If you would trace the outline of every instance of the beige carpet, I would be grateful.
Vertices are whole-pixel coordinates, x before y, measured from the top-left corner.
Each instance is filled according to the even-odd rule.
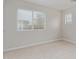
[[[55,41],[57,42],[53,42],[46,44],[40,45],[32,47],[21,49],[20,49],[13,51],[5,53],[4,54],[4,59],[76,59],[75,54],[76,56],[75,45],[74,44],[64,41]]]

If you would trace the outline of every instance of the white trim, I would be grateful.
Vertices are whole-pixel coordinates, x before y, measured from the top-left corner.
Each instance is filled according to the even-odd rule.
[[[24,48],[26,48],[38,45],[43,44],[49,43],[55,41],[60,40],[62,39],[53,39],[55,40],[50,40],[39,42],[26,45],[17,47],[11,48],[4,50],[4,52],[7,52],[19,49]]]
[[[76,40],[74,40],[66,38],[62,38],[62,40],[69,42],[73,44],[76,44]]]

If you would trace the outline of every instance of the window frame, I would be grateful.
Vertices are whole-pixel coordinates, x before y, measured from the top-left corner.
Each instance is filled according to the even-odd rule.
[[[46,13],[42,11],[35,10],[31,9],[27,9],[19,8],[17,9],[17,13],[19,9],[26,10],[31,10],[32,12],[32,29],[25,29],[25,31],[22,27],[22,30],[21,30],[17,28],[17,31],[22,31],[20,32],[27,31],[35,31],[33,30],[37,31],[40,30],[38,31],[46,30],[47,24],[47,13]],[[44,15],[45,13],[45,17],[44,24],[45,22],[44,27],[43,29],[34,29],[33,22],[34,17],[33,19],[34,12],[33,14],[34,11],[43,13]],[[18,12],[17,15],[18,17]],[[18,18],[17,21],[18,23]]]
[[[72,20],[73,22],[72,18],[73,19],[72,17],[72,13],[66,13],[64,17],[64,23],[67,24],[72,24]],[[71,21],[69,23],[68,19],[69,17]]]

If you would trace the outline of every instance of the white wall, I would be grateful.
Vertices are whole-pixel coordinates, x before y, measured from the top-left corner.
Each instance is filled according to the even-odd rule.
[[[22,1],[18,0],[19,1],[12,0],[14,1],[10,0],[5,0],[4,11],[4,50],[6,50],[18,47],[27,46],[30,44],[35,44],[35,43],[47,41],[54,40],[58,37],[59,37],[60,29],[60,21],[61,23],[60,19],[61,21],[60,17],[61,15],[59,11],[54,9],[52,9],[38,5],[32,4],[33,3],[23,2],[23,0]],[[46,14],[47,12],[47,26],[46,30],[40,30],[42,31],[38,30],[28,31],[20,32],[16,31],[17,22],[16,24],[17,20],[17,16],[16,13],[17,15],[17,10],[18,8],[27,9],[27,8],[35,10],[44,11]]]
[[[62,26],[62,36],[67,39],[65,39],[65,40],[75,43],[76,39],[76,6],[74,4],[74,6],[70,8],[63,11],[62,14],[63,18],[61,19],[63,20],[62,23],[63,23]],[[65,24],[65,17],[64,19],[65,14],[68,14],[66,13],[71,13],[72,15],[72,24]]]

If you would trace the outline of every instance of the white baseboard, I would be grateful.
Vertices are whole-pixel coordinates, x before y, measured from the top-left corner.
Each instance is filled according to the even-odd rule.
[[[17,47],[4,50],[4,54],[6,52],[13,51],[19,49],[26,48],[38,45],[43,44],[49,43],[55,41],[60,40],[62,39],[53,39],[55,40],[50,40],[39,42],[26,45]]]
[[[76,44],[76,40],[69,39],[67,38],[62,38],[63,40],[71,43]]]
[[[44,44],[52,42],[59,40],[62,40],[67,41],[71,43],[76,44],[76,42],[72,40],[70,40],[67,38],[61,37],[63,38],[60,38],[52,40],[43,41],[39,42],[26,45],[17,47],[12,48],[4,50],[4,54],[6,52],[13,51],[19,49],[26,48],[38,45]]]

